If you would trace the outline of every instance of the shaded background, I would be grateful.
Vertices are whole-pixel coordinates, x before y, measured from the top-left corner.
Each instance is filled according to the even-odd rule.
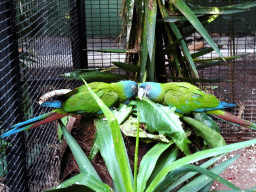
[[[125,44],[125,38],[121,36],[122,30],[122,21],[120,15],[121,1],[117,0],[28,0],[5,0],[0,2],[0,54],[0,95],[1,101],[0,112],[1,134],[9,129],[11,125],[44,113],[50,110],[40,107],[37,103],[39,96],[52,90],[63,88],[73,88],[82,84],[76,81],[66,81],[57,75],[76,69],[112,66],[112,61],[125,61],[125,54],[88,52],[83,51],[83,49],[124,48]],[[231,56],[235,54],[250,53],[248,56],[229,62],[230,66],[217,66],[205,69],[199,71],[200,76],[209,79],[231,79],[234,83],[226,82],[211,84],[204,83],[200,84],[220,99],[245,105],[242,115],[245,119],[255,122],[256,89],[255,84],[255,55],[256,9],[247,12],[231,15],[222,16],[207,28],[216,44],[224,44],[221,50],[224,56]],[[54,122],[41,127],[12,136],[5,141],[0,141],[0,191],[41,191],[50,189],[60,183],[60,146],[55,127],[59,126]],[[247,130],[225,123],[219,123],[221,130],[227,141],[232,142],[253,138],[255,134],[252,130]],[[239,3],[247,1],[197,1],[191,0],[197,4],[203,6],[221,6]],[[201,41],[200,37],[192,36],[192,45]],[[230,112],[235,114],[239,113],[239,106]],[[210,58],[218,56],[213,53],[203,57]]]

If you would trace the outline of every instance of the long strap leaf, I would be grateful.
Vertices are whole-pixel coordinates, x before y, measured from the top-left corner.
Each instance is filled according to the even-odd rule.
[[[67,130],[63,123],[59,119],[59,123],[64,135],[69,146],[75,158],[81,172],[85,174],[90,174],[94,177],[100,181],[102,181],[101,180],[98,174],[95,170],[94,168],[85,154],[81,148],[75,140]]]
[[[127,153],[125,147],[120,129],[119,124],[113,113],[110,110],[103,102],[91,89],[85,81],[84,82],[87,87],[89,91],[100,107],[101,109],[108,121],[110,126],[114,144],[115,154],[118,161],[118,165],[120,170],[123,181],[125,181],[124,184],[125,189],[122,189],[128,191],[133,191],[132,180],[132,176]]]
[[[146,192],[150,192],[154,190],[155,188],[163,178],[165,178],[168,173],[178,167],[204,159],[210,157],[218,155],[242,148],[247,147],[253,144],[256,144],[256,139],[255,139],[247,141],[236,143],[235,144],[227,145],[223,147],[216,148],[202,151],[198,152],[180,159],[174,162],[169,166],[163,169],[156,177],[152,182],[146,191]]]
[[[190,53],[188,48],[179,30],[175,24],[173,23],[169,23],[170,26],[177,39],[181,39],[180,42],[181,48],[185,57],[189,63],[191,65],[189,65],[196,77],[197,78],[199,78],[196,68]],[[159,8],[163,18],[168,17],[168,12],[164,6],[162,5],[160,0],[158,0],[158,2]]]
[[[191,10],[186,4],[183,0],[171,0],[171,1],[179,10],[190,22],[196,29],[204,38],[217,53],[225,62],[225,60],[223,56],[217,46],[213,41],[209,35],[206,30],[203,26],[198,19]]]

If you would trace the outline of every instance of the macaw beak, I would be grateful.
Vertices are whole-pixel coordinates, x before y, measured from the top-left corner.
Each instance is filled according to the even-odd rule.
[[[138,96],[141,101],[142,99],[142,97],[146,97],[146,92],[144,88],[139,88],[138,91]]]

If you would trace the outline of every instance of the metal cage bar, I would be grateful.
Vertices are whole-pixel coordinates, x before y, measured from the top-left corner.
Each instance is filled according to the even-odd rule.
[[[0,4],[1,20],[1,36],[0,34],[1,47],[5,47],[5,49],[1,49],[0,59],[1,73],[1,106],[3,106],[1,109],[2,115],[1,120],[4,122],[1,130],[8,130],[11,124],[16,123],[23,120],[21,106],[20,73],[19,60],[18,45],[16,37],[14,2],[10,0]],[[7,146],[6,151],[6,158],[7,168],[8,172],[5,179],[5,183],[9,186],[9,191],[28,191],[28,186],[26,166],[26,153],[25,146],[24,133],[21,133],[14,136],[8,138],[7,142],[11,144]]]

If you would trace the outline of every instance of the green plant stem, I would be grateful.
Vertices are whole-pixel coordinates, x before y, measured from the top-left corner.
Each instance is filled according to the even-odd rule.
[[[138,118],[137,116],[138,120],[137,130],[136,139],[135,153],[134,162],[134,192],[137,192],[137,179],[138,163],[138,156],[139,140],[139,133],[140,129],[139,131],[140,125],[139,121],[140,117],[139,112],[138,110]]]

